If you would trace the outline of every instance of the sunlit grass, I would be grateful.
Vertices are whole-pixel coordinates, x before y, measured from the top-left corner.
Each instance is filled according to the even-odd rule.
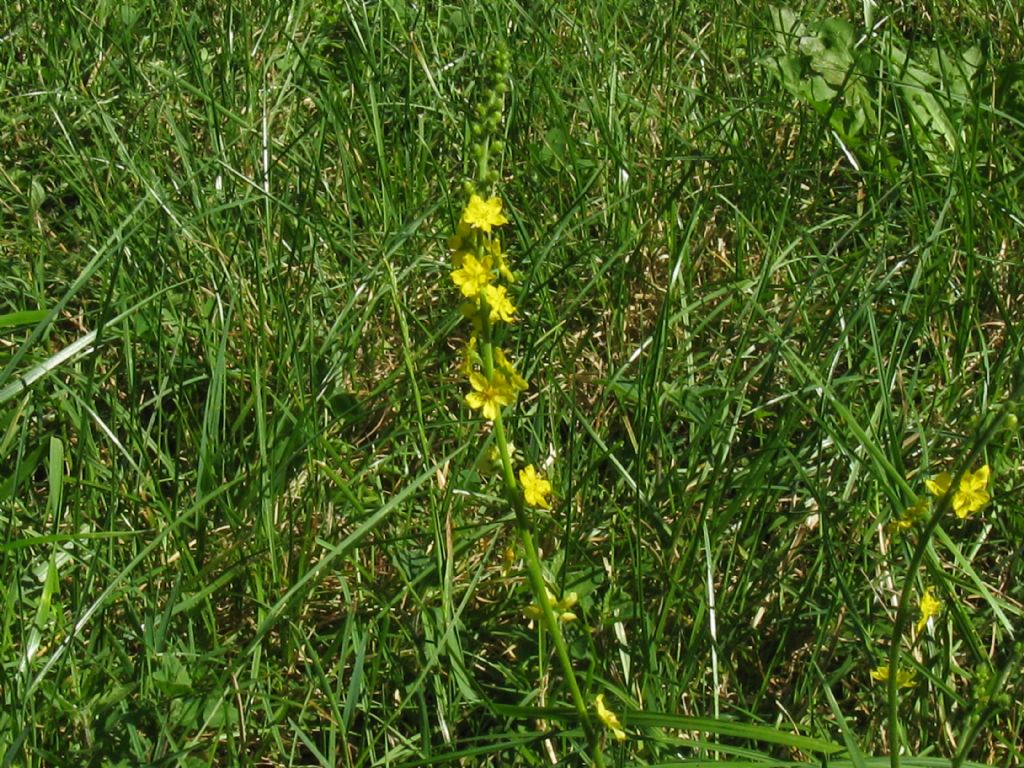
[[[1020,11],[1011,2],[934,3],[873,16],[874,36],[865,36],[864,4],[792,7],[808,57],[827,17],[852,25],[859,79],[823,107],[799,96],[825,66],[812,56],[789,87],[777,71],[784,44],[763,5],[592,3],[564,5],[359,3],[82,4],[29,0],[0,8],[0,573],[0,765],[534,765],[579,762],[587,741],[550,643],[530,620],[513,512],[481,475],[494,443],[479,431],[459,366],[466,337],[446,244],[462,210],[472,101],[485,55],[500,39],[514,51],[500,159],[505,245],[516,257],[518,317],[508,350],[531,385],[510,414],[519,466],[532,463],[552,485],[553,510],[537,510],[534,531],[552,587],[579,596],[565,634],[582,688],[616,716],[626,739],[605,742],[611,766],[712,763],[889,765],[891,737],[886,685],[871,678],[888,660],[901,591],[908,587],[899,668],[915,678],[898,696],[904,766],[1022,762],[1020,437],[1024,108]],[[890,62],[896,44],[922,67],[976,46],[981,56],[964,92],[913,83]],[[901,527],[944,471],[948,483],[988,465],[989,500],[961,520],[939,500]],[[956,117],[953,133],[929,115],[914,86]],[[928,589],[942,607],[920,624],[920,601]]]

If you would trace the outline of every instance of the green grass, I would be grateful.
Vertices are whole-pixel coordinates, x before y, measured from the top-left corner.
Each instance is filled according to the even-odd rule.
[[[567,4],[352,2],[129,3],[11,0],[0,15],[0,765],[370,766],[586,764],[585,739],[549,642],[522,614],[531,599],[515,547],[513,512],[477,468],[487,432],[462,401],[461,325],[445,242],[459,216],[469,163],[468,118],[487,50],[504,40],[514,53],[500,191],[512,221],[502,238],[523,277],[506,343],[532,385],[506,419],[521,461],[549,467],[558,502],[534,527],[552,585],[580,593],[579,619],[566,633],[582,687],[617,710],[631,738],[605,744],[609,765],[890,765],[887,689],[868,676],[888,655],[900,590],[909,582],[912,625],[920,590],[932,584],[944,610],[923,633],[904,635],[902,660],[918,677],[897,701],[905,767],[1024,761],[1022,458],[1020,435],[1006,417],[1020,411],[1024,306],[1024,19],[1013,1],[930,2],[876,10],[868,37],[862,2],[792,5],[799,29],[779,24],[763,4],[596,2]],[[992,466],[991,503],[964,522],[945,514],[924,547],[924,526],[899,536],[886,531],[935,473]],[[828,98],[813,100],[830,77],[827,54],[847,63]],[[839,28],[830,18],[853,25],[855,47],[828,47]]]

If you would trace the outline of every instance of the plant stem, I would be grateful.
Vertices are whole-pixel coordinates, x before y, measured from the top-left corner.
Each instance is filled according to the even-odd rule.
[[[898,735],[899,702],[898,697],[898,672],[902,638],[910,617],[910,597],[914,587],[916,573],[923,559],[930,541],[941,520],[951,507],[953,495],[958,487],[964,474],[973,464],[998,430],[1013,404],[1020,396],[1024,383],[1018,385],[976,440],[960,469],[950,482],[949,490],[941,497],[935,510],[922,532],[911,559],[900,595],[889,652],[889,677],[887,682],[888,720],[891,768],[900,768],[901,741]]]
[[[1024,644],[1016,643],[1012,653],[1000,672],[990,683],[986,692],[988,703],[981,712],[969,712],[966,728],[958,742],[960,746],[957,753],[951,763],[951,768],[960,768],[967,757],[968,752],[987,721],[999,712],[1001,706],[994,700],[998,693],[1005,690],[1011,673],[1019,668],[1021,658],[1024,653]]]
[[[531,531],[530,519],[516,480],[500,411],[494,422],[495,437],[498,444],[503,470],[505,495],[512,505],[515,512],[517,529],[524,549],[526,567],[530,585],[537,603],[541,609],[545,625],[552,638],[563,674],[569,686],[574,705],[578,713],[588,739],[594,765],[603,768],[604,762],[598,732],[595,728],[575,674],[568,648],[559,623],[547,598],[547,591],[539,556]],[[485,306],[483,310],[484,322],[482,337],[482,357],[485,376],[489,378],[493,375],[493,351],[490,326],[487,320],[487,310]]]
[[[481,185],[486,185],[489,169],[490,137],[484,137],[481,142],[482,152],[479,161],[477,179]]]

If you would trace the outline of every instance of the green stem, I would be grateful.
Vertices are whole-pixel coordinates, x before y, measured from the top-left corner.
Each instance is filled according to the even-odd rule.
[[[988,702],[982,712],[970,712],[967,721],[966,730],[959,740],[960,747],[951,764],[951,768],[960,768],[965,760],[968,752],[987,721],[996,715],[1002,706],[994,699],[1000,692],[1005,691],[1011,674],[1019,669],[1021,658],[1024,653],[1024,644],[1016,642],[1012,653],[1000,672],[990,683],[986,692]]]
[[[889,650],[887,692],[890,762],[891,768],[900,768],[900,753],[902,740],[899,735],[899,720],[898,675],[902,638],[910,617],[910,598],[915,582],[914,577],[921,563],[930,540],[943,516],[950,506],[952,494],[947,492],[941,499],[936,509],[924,529],[912,557],[900,596]],[[959,482],[962,471],[955,481]],[[951,488],[957,487],[951,483]]]
[[[910,618],[911,593],[914,589],[915,577],[927,550],[930,541],[941,520],[951,506],[953,495],[958,487],[964,474],[975,462],[1000,427],[1012,404],[1018,399],[1024,386],[1024,382],[1018,385],[997,414],[993,417],[985,430],[980,433],[959,471],[952,479],[948,490],[941,498],[932,516],[924,528],[912,556],[900,595],[889,653],[889,677],[887,683],[888,720],[891,768],[900,768],[901,739],[898,734],[899,721],[898,675],[902,638]]]
[[[598,732],[594,725],[576,677],[567,645],[557,618],[547,598],[547,592],[538,551],[531,532],[530,520],[516,480],[500,411],[494,422],[495,435],[502,461],[505,495],[512,505],[515,512],[517,528],[522,542],[529,581],[537,603],[541,609],[545,625],[553,641],[558,659],[571,693],[573,701],[587,736],[594,765],[603,768],[604,762]],[[485,376],[489,378],[493,375],[493,352],[490,329],[487,319],[488,310],[485,305],[481,311],[484,318],[482,334],[482,357]]]
[[[490,138],[484,136],[481,140],[482,153],[480,159],[478,170],[478,182],[482,185],[486,185],[487,181],[489,166]]]

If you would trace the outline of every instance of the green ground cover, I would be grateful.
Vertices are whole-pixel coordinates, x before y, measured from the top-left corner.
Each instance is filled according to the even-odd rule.
[[[8,0],[0,15],[0,766],[202,766],[641,765],[1018,766],[1023,760],[1024,477],[1017,419],[1024,390],[1024,14],[1012,0],[769,5],[755,2],[415,3],[400,0],[288,2]],[[552,485],[553,509],[527,512],[547,584],[578,618],[562,626],[575,677],[598,725],[597,696],[622,724],[589,740],[551,637],[536,617],[516,511],[487,467],[495,432],[467,402],[461,355],[468,335],[448,247],[475,171],[471,127],[493,50],[512,52],[495,168],[507,223],[500,237],[516,271],[517,321],[500,332],[530,387],[503,413],[517,467],[533,464]]]

